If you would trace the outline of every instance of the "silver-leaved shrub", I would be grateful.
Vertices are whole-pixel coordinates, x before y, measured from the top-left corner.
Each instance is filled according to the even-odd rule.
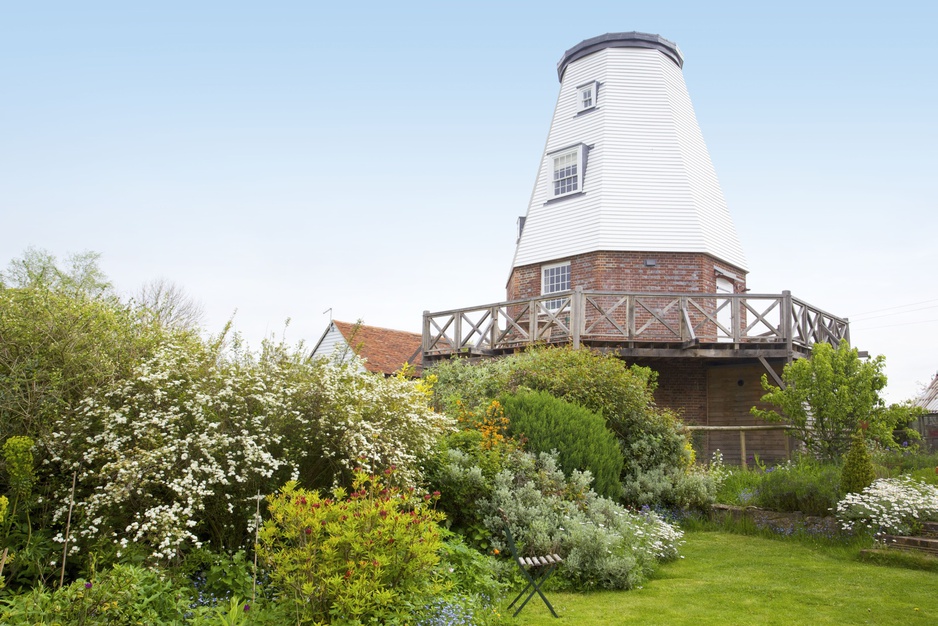
[[[501,552],[505,552],[503,511],[521,551],[531,555],[550,553],[560,553],[566,561],[558,573],[576,589],[628,589],[641,584],[659,562],[676,558],[683,533],[658,517],[653,511],[634,513],[590,490],[591,477],[588,472],[572,472],[568,480],[558,465],[555,455],[544,453],[537,456],[515,451],[507,462],[507,467],[496,475],[491,497],[480,503],[486,512],[485,522],[492,534],[492,545]]]

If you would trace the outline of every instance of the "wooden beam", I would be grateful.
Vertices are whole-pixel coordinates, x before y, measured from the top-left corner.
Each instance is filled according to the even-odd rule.
[[[786,386],[784,382],[775,371],[764,357],[760,355],[758,358],[764,367],[775,382],[777,386],[784,390]]]

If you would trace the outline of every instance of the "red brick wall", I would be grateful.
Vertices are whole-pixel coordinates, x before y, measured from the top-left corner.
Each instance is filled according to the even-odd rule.
[[[658,372],[658,387],[654,395],[656,403],[661,407],[671,409],[679,413],[686,424],[706,425],[708,413],[707,404],[708,400],[707,385],[707,365],[704,361],[687,359],[656,359],[636,363],[648,367]]]
[[[716,275],[714,267],[737,276],[737,294],[745,290],[745,274],[742,270],[701,253],[620,252],[600,251],[563,259],[551,260],[550,264],[567,260],[571,261],[571,286],[592,290],[624,291],[629,292],[716,293]],[[514,268],[507,286],[507,298],[511,300],[537,296],[541,294],[541,263]],[[645,264],[646,259],[655,261],[655,265],[650,267]]]

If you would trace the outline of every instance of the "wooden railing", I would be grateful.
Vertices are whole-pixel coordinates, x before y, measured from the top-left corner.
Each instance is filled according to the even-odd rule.
[[[570,342],[577,348],[584,342],[591,345],[609,344],[676,345],[689,348],[703,344],[771,344],[786,350],[809,350],[813,344],[821,342],[836,344],[845,339],[849,341],[849,322],[799,300],[786,291],[779,295],[741,294],[717,294],[631,293],[575,289],[539,297],[438,312],[425,312],[423,318],[423,352],[427,358],[463,353],[476,354],[496,354],[532,344]]]
[[[787,431],[791,426],[776,424],[774,425],[750,425],[728,426],[706,426],[690,425],[686,427],[691,431],[708,432],[726,432],[739,432],[740,466],[744,468],[748,468],[747,459],[747,440],[746,433],[754,431]],[[791,458],[791,452],[789,439],[786,435],[783,439],[784,443],[785,456],[786,460]],[[708,455],[712,454],[712,450],[708,450]],[[727,461],[732,462],[732,459],[726,458]]]

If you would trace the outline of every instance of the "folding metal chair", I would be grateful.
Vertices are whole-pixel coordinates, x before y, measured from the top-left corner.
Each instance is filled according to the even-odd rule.
[[[541,588],[563,560],[558,554],[550,554],[543,556],[523,557],[519,555],[508,524],[506,520],[505,525],[505,534],[511,553],[527,583],[525,587],[508,606],[510,610],[526,592],[527,596],[512,615],[516,617],[536,592],[556,619],[558,616],[542,591]]]

